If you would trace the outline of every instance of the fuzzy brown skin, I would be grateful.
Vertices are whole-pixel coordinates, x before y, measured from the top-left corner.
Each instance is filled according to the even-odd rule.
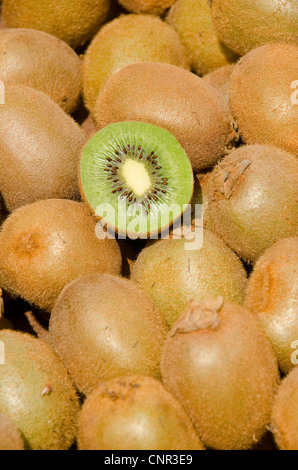
[[[77,105],[81,89],[81,62],[77,54],[65,43],[56,37],[43,32],[27,29],[7,29],[0,32],[0,80],[9,85],[25,85],[48,94],[52,100],[56,102],[65,112],[69,113],[73,112]]]
[[[15,28],[30,28],[47,32],[63,40],[74,48],[83,45],[94,36],[107,17],[109,8],[109,0],[62,0],[37,0],[3,0],[2,5],[3,16],[8,27]]]
[[[232,72],[233,72],[235,65],[231,64],[219,68],[216,70],[204,76],[203,78],[206,82],[217,90],[223,96],[225,100],[229,103],[229,92]]]
[[[67,283],[84,275],[108,272],[116,275],[120,274],[122,261],[119,246],[115,240],[99,240],[95,234],[96,223],[83,203],[78,203],[73,201],[56,199],[41,201],[23,207],[13,212],[3,225],[0,234],[0,286],[45,310],[50,311],[60,292]]]
[[[89,140],[98,132],[98,130],[96,124],[93,119],[91,115],[89,114],[80,127],[85,133],[88,141]]]
[[[99,128],[115,122],[126,121],[137,121],[146,122],[166,129],[175,136],[187,154],[195,171],[211,167],[225,152],[225,148],[235,136],[232,118],[227,104],[219,93],[194,74],[181,68],[166,64],[148,63],[140,63],[131,65],[112,75],[100,93],[94,111],[94,117]]]
[[[283,381],[275,398],[272,416],[272,428],[275,440],[280,450],[298,450],[298,373],[298,367],[296,367]]]
[[[283,373],[288,374],[295,366],[292,361],[293,347],[294,342],[298,340],[298,273],[297,269],[298,263],[298,237],[281,240],[265,251],[263,255],[257,262],[249,281],[245,301],[245,305],[253,312],[258,314],[259,318],[272,345],[279,362],[279,365]]]
[[[45,94],[31,88],[23,86],[5,86],[5,104],[1,104],[0,123],[0,190],[8,210],[12,211],[19,207],[42,199],[55,198],[63,198],[68,199],[77,198],[79,193],[77,177],[80,153],[86,142],[86,137],[74,120],[69,116]]]
[[[160,375],[159,368],[162,347],[168,330],[165,323],[153,302],[133,283],[127,280],[108,275],[94,275],[82,278],[66,286],[57,300],[52,311],[49,330],[49,340],[55,350],[62,360],[80,391],[87,395],[91,393],[101,380],[108,380],[127,374]]]
[[[298,115],[297,94],[294,87],[298,77],[298,45],[279,44],[277,45],[269,45],[257,48],[241,59],[235,67],[231,77],[230,92],[230,106],[243,140],[249,144],[273,145],[298,155]]]
[[[210,222],[209,207],[208,195],[209,189],[209,183],[211,172],[206,173],[196,174],[195,177],[194,191],[193,198],[191,203],[192,211],[192,225],[198,225],[199,221],[196,221],[196,218],[201,216],[202,211],[203,209],[203,228],[210,230],[211,226]],[[195,207],[198,205],[202,205],[204,207]]]
[[[191,299],[199,301],[211,296],[223,295],[232,302],[242,303],[247,280],[244,268],[237,256],[216,236],[208,230],[203,231],[203,245],[201,249],[186,250],[186,240],[161,240],[146,248],[139,255],[132,274],[132,280],[138,283],[153,300],[171,327],[184,311]]]
[[[200,438],[206,446],[220,450],[241,450],[248,449],[261,439],[270,420],[274,394],[279,379],[277,363],[270,344],[258,322],[250,312],[237,305],[226,302],[221,298],[209,299],[202,303],[191,302],[184,315],[177,321],[169,335],[164,348],[161,365],[163,380],[167,388],[180,402],[192,420]]]
[[[166,20],[177,32],[183,45],[185,46],[191,61],[191,68],[199,75],[204,75],[232,62],[235,62],[237,56],[219,41],[218,37],[213,24],[207,0],[177,0],[171,8],[169,12]]]
[[[121,16],[104,26],[96,36],[87,50],[84,58],[83,67],[83,85],[85,104],[92,114],[99,93],[104,84],[111,75],[130,64],[138,62],[156,62],[167,63],[181,67],[188,70],[190,67],[188,58],[176,32],[159,18],[148,15],[135,15],[131,14]]]
[[[78,437],[80,450],[204,450],[203,446],[195,432],[191,422],[177,400],[164,388],[162,384],[153,378],[141,376],[127,376],[101,384],[86,401],[80,415]]]
[[[24,443],[20,433],[15,425],[11,419],[7,416],[3,414],[0,414],[0,451],[19,451],[24,450]]]
[[[128,11],[134,13],[148,14],[157,15],[162,15],[166,10],[172,6],[175,0],[119,0],[119,3]]]
[[[279,239],[296,236],[298,227],[297,199],[298,195],[298,163],[296,157],[284,151],[276,148],[256,145],[241,147],[224,158],[214,169],[210,178],[209,189],[209,209],[212,230],[219,236],[242,258],[250,262],[255,262],[264,252],[268,248]]]
[[[79,408],[78,399],[73,385],[66,371],[61,362],[53,352],[46,344],[30,335],[5,330],[0,332],[0,340],[5,344],[5,365],[0,366],[0,412],[5,414],[11,418],[23,436],[26,448],[34,450],[67,450],[72,444],[76,435],[76,427]]]
[[[261,0],[209,0],[213,22],[220,39],[229,47],[234,51],[240,55],[244,55],[252,49],[266,44],[281,43],[293,43],[298,44],[298,6],[296,0],[279,0],[275,1]]]

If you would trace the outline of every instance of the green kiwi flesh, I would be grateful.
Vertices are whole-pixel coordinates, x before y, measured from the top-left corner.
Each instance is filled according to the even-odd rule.
[[[270,421],[274,396],[279,380],[277,362],[270,344],[258,322],[250,312],[236,304],[225,302],[221,296],[200,302],[191,302],[185,312],[175,324],[169,334],[163,350],[161,366],[163,381],[166,387],[180,402],[192,420],[200,438],[207,447],[219,450],[244,450],[250,448],[262,438]]]
[[[0,451],[19,451],[24,450],[24,443],[20,433],[15,425],[11,419],[7,416],[3,414],[0,414]]]
[[[149,124],[137,122],[121,122],[107,126],[97,133],[87,144],[82,153],[80,169],[81,194],[92,210],[110,229],[115,230],[122,236],[146,238],[148,234],[153,235],[170,226],[182,213],[191,200],[193,191],[193,175],[191,165],[186,154],[174,136],[165,130]]]
[[[163,386],[160,382],[153,378],[142,376],[128,376],[118,378],[101,384],[87,399],[83,406],[79,421],[78,441],[80,450],[173,450],[204,450],[203,446],[195,432],[191,422],[179,403]]]
[[[66,286],[57,300],[52,311],[49,329],[50,334],[49,339],[50,343],[62,360],[80,391],[87,395],[95,389],[100,381],[113,379],[125,374],[136,374],[160,376],[159,366],[162,347],[168,330],[164,321],[151,299],[137,286],[130,281],[109,275],[95,275],[85,277],[73,282]]]

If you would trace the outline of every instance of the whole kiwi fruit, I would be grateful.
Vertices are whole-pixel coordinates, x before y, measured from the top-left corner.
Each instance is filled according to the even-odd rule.
[[[210,85],[216,89],[217,91],[221,93],[225,100],[229,103],[229,92],[230,88],[231,76],[235,67],[235,64],[230,64],[219,68],[214,71],[204,75],[203,79]]]
[[[121,5],[128,11],[134,13],[138,13],[156,15],[162,15],[168,8],[172,6],[175,0],[119,0],[120,5]]]
[[[291,43],[298,44],[298,6],[296,0],[279,0],[274,2],[266,0],[208,0],[211,8],[211,13],[215,28],[221,40],[231,49],[240,55],[244,55],[251,50],[266,44],[281,43]]]
[[[2,13],[7,26],[11,28],[31,28],[37,30],[41,30],[56,36],[75,48],[83,45],[94,36],[100,27],[107,18],[110,4],[110,0],[68,0],[37,0],[3,0],[2,3]]]
[[[66,367],[79,390],[86,395],[90,394],[102,380],[113,379],[126,374],[138,374],[160,376],[159,366],[162,346],[164,342],[168,331],[165,323],[151,299],[131,281],[113,276],[96,274],[76,280],[66,286],[57,300],[52,311],[49,328],[49,339],[50,343]]]
[[[5,86],[5,104],[1,104],[0,123],[0,191],[8,210],[12,211],[19,207],[42,199],[57,198],[73,199],[78,197],[78,167],[80,154],[86,141],[86,137],[78,124],[44,93],[25,86]]]
[[[279,379],[277,362],[269,342],[256,318],[247,310],[238,305],[227,302],[221,297],[207,299],[203,302],[191,302],[184,313],[175,324],[169,334],[163,350],[161,366],[163,380],[166,387],[180,402],[192,420],[202,442],[208,447],[220,450],[243,450],[251,448],[253,444],[259,441],[265,432],[270,421],[274,395]]]
[[[102,383],[87,399],[83,406],[79,420],[78,441],[80,450],[188,450],[205,450],[195,431],[192,424],[179,402],[165,389],[161,383],[152,377],[138,376],[126,376]]]
[[[287,377],[285,378],[280,386],[275,398],[272,416],[272,423],[271,425],[275,440],[280,450],[298,450],[298,366],[295,369],[291,371]]]
[[[158,241],[141,252],[136,262],[132,275],[132,280],[138,283],[153,300],[170,326],[178,319],[192,299],[199,301],[212,296],[223,295],[232,302],[243,303],[247,280],[245,270],[240,260],[218,237],[208,230],[203,230],[202,241],[202,246],[187,246],[195,243],[183,239],[167,239]]]
[[[189,60],[176,32],[172,28],[157,17],[149,15],[140,15],[131,14],[127,15],[123,15],[106,24],[97,34],[88,48],[83,60],[83,82],[84,100],[86,106],[92,114],[98,94],[106,81],[113,73],[130,64],[138,62],[155,62],[168,63],[189,70]]]
[[[298,75],[298,45],[286,44],[274,44],[260,47],[252,51],[242,58],[235,66],[231,77],[229,97],[231,110],[236,121],[242,139],[249,144],[259,144],[279,147],[298,156],[298,101],[297,97]]]
[[[24,443],[21,435],[17,428],[11,419],[7,416],[3,414],[0,414],[0,451],[19,451],[24,450]]]
[[[292,360],[293,348],[296,341],[298,349],[298,273],[297,269],[298,263],[298,237],[294,237],[280,240],[267,249],[263,255],[259,258],[250,277],[246,292],[245,305],[253,312],[257,314],[272,345],[278,359],[279,365],[283,373],[287,374],[295,365]]]
[[[15,29],[7,29],[0,31],[0,79],[7,85],[25,85],[48,94],[52,100],[56,102],[65,112],[69,113],[73,112],[78,103],[81,87],[81,61],[77,54],[64,42],[56,37],[44,32],[28,29],[17,28]]]
[[[98,239],[95,234],[96,223],[83,203],[66,200],[53,199],[41,201],[19,208],[10,215],[3,225],[0,234],[0,286],[11,293],[22,297],[29,302],[49,312],[61,290],[70,281],[88,274],[109,272],[116,275],[120,274],[122,261],[119,247],[115,239]]]
[[[0,334],[0,341],[4,345],[5,357],[5,364],[0,366],[0,412],[8,416],[15,424],[22,435],[27,449],[36,450],[67,450],[72,444],[76,435],[76,427],[79,408],[79,404],[75,389],[66,371],[61,362],[46,344],[30,335],[18,332],[3,330]]]
[[[177,0],[171,8],[167,16],[166,21],[175,29],[179,36],[182,43],[185,47],[191,61],[191,68],[199,75],[203,75],[235,61],[237,56],[223,44],[219,40],[212,21],[210,9],[206,0]]]
[[[232,117],[228,106],[222,96],[195,74],[172,65],[153,63],[140,63],[127,66],[111,76],[99,94],[94,111],[94,118],[99,129],[111,123],[122,121],[143,121],[164,128],[173,134],[181,144],[188,156],[195,171],[211,167],[223,154],[236,136]]]
[[[296,157],[280,149],[266,146],[253,145],[240,147],[227,156],[214,168],[209,181],[209,209],[211,228],[219,236],[244,260],[254,263],[272,244],[280,239],[295,236],[298,228],[298,213],[297,208],[298,186],[298,163]]]

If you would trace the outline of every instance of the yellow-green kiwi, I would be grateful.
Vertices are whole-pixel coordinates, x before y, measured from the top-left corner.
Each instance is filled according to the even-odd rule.
[[[8,210],[12,211],[19,207],[42,199],[55,198],[73,199],[78,197],[78,167],[80,154],[87,139],[77,123],[44,93],[25,86],[5,86],[5,104],[1,104],[0,123],[0,191]]]
[[[65,112],[69,113],[73,112],[78,103],[81,87],[81,61],[77,54],[72,50],[70,46],[58,38],[44,32],[30,29],[7,29],[0,31],[0,78],[5,85],[25,85],[48,94],[52,100],[56,102]]]
[[[142,251],[137,260],[132,275],[132,280],[138,283],[143,290],[151,297],[170,326],[178,319],[192,299],[199,301],[211,296],[224,295],[226,299],[233,302],[242,303],[247,282],[246,272],[240,260],[218,237],[208,230],[202,230],[202,246],[200,246],[200,240],[190,241],[174,239],[160,240]]]
[[[219,40],[213,24],[210,11],[207,0],[177,0],[171,8],[167,16],[166,20],[177,32],[183,45],[184,45],[190,58],[192,69],[199,75],[203,75],[213,71],[222,66],[235,62],[237,56],[224,45]]]
[[[291,43],[298,44],[298,5],[296,0],[269,1],[267,0],[208,0],[211,8],[211,13],[215,28],[221,40],[231,49],[240,55],[243,55],[253,49],[266,44],[281,43]]]
[[[291,451],[298,450],[298,367],[291,371],[287,377],[283,380],[276,395],[273,408],[271,428],[276,442],[280,450]]]
[[[127,15],[123,15],[108,23],[97,34],[88,48],[83,61],[83,86],[85,105],[92,114],[99,93],[104,84],[111,75],[127,65],[138,62],[156,62],[167,63],[181,67],[188,70],[190,67],[188,58],[176,32],[168,25],[158,18],[150,15],[138,15],[131,14]]]
[[[298,195],[298,163],[297,158],[289,153],[277,148],[257,145],[242,146],[227,156],[214,168],[209,181],[209,210],[211,229],[219,236],[243,259],[253,263],[274,243],[280,239],[297,235],[298,225],[297,199]]]
[[[202,169],[211,167],[224,153],[236,136],[233,120],[228,106],[222,96],[195,74],[172,65],[155,63],[140,63],[129,65],[111,76],[99,94],[94,111],[94,118],[99,128],[120,121],[137,121],[146,122],[166,129],[175,136],[187,154],[192,164],[193,169],[197,171]]]
[[[279,147],[298,156],[298,45],[284,44],[262,46],[252,51],[242,58],[235,66],[231,78],[229,97],[231,110],[234,116],[243,141],[249,144],[259,144]]]
[[[221,297],[207,299],[203,302],[191,302],[184,313],[175,324],[169,334],[163,350],[161,365],[162,375],[165,386],[179,401],[192,420],[200,438],[207,447],[220,450],[247,450],[262,438],[270,421],[274,395],[279,382],[277,362],[269,342],[258,321],[251,312],[238,305],[227,302]]]
[[[72,444],[76,436],[79,404],[75,389],[64,367],[61,362],[48,345],[30,335],[14,331],[2,330],[0,334],[0,339],[5,349],[5,364],[0,366],[0,412],[10,417],[22,435],[26,449],[35,450],[67,450]]]
[[[15,424],[13,422],[9,417],[1,413],[0,414],[0,451],[20,451],[24,450],[24,443],[21,435]]]
[[[206,74],[203,78],[207,83],[213,87],[219,92],[220,92],[227,102],[229,103],[229,93],[231,78],[232,73],[235,67],[234,63],[219,68],[211,73]]]
[[[159,367],[162,347],[168,330],[164,321],[151,299],[131,281],[114,276],[97,274],[81,278],[69,284],[63,289],[52,310],[49,328],[49,342],[61,359],[79,390],[86,395],[90,394],[102,380],[110,380],[122,375],[133,374],[160,376]]]
[[[172,6],[175,0],[119,0],[120,5],[121,5],[128,11],[134,13],[141,14],[162,15],[166,10]]]
[[[37,30],[41,30],[56,36],[72,46],[74,48],[83,45],[95,35],[100,27],[107,18],[110,4],[109,0],[68,0],[37,0],[3,0],[2,3],[2,13],[7,26],[11,28],[31,28]]]
[[[79,419],[78,430],[78,444],[80,450],[170,450],[174,451],[181,450],[205,450],[197,435],[190,420],[179,403],[164,387],[160,382],[153,378],[137,375],[139,376],[126,376],[102,383],[87,399],[83,406]]]
[[[245,305],[253,312],[257,314],[271,343],[278,360],[280,368],[284,374],[289,373],[295,366],[292,358],[294,350],[298,345],[298,276],[297,272],[298,260],[298,237],[294,237],[280,240],[267,249],[257,262],[252,273],[248,284],[245,301]]]
[[[49,312],[60,292],[67,283],[84,275],[107,272],[116,275],[120,274],[122,261],[119,247],[115,239],[98,239],[95,233],[96,223],[83,203],[67,200],[52,199],[41,201],[19,208],[10,215],[3,225],[0,234],[0,286],[16,296],[20,296],[29,302]]]

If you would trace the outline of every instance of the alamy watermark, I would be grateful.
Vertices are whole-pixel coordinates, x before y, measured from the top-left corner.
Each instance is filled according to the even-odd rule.
[[[291,83],[291,88],[295,90],[291,95],[291,103],[294,105],[298,105],[298,80],[296,80]]]

